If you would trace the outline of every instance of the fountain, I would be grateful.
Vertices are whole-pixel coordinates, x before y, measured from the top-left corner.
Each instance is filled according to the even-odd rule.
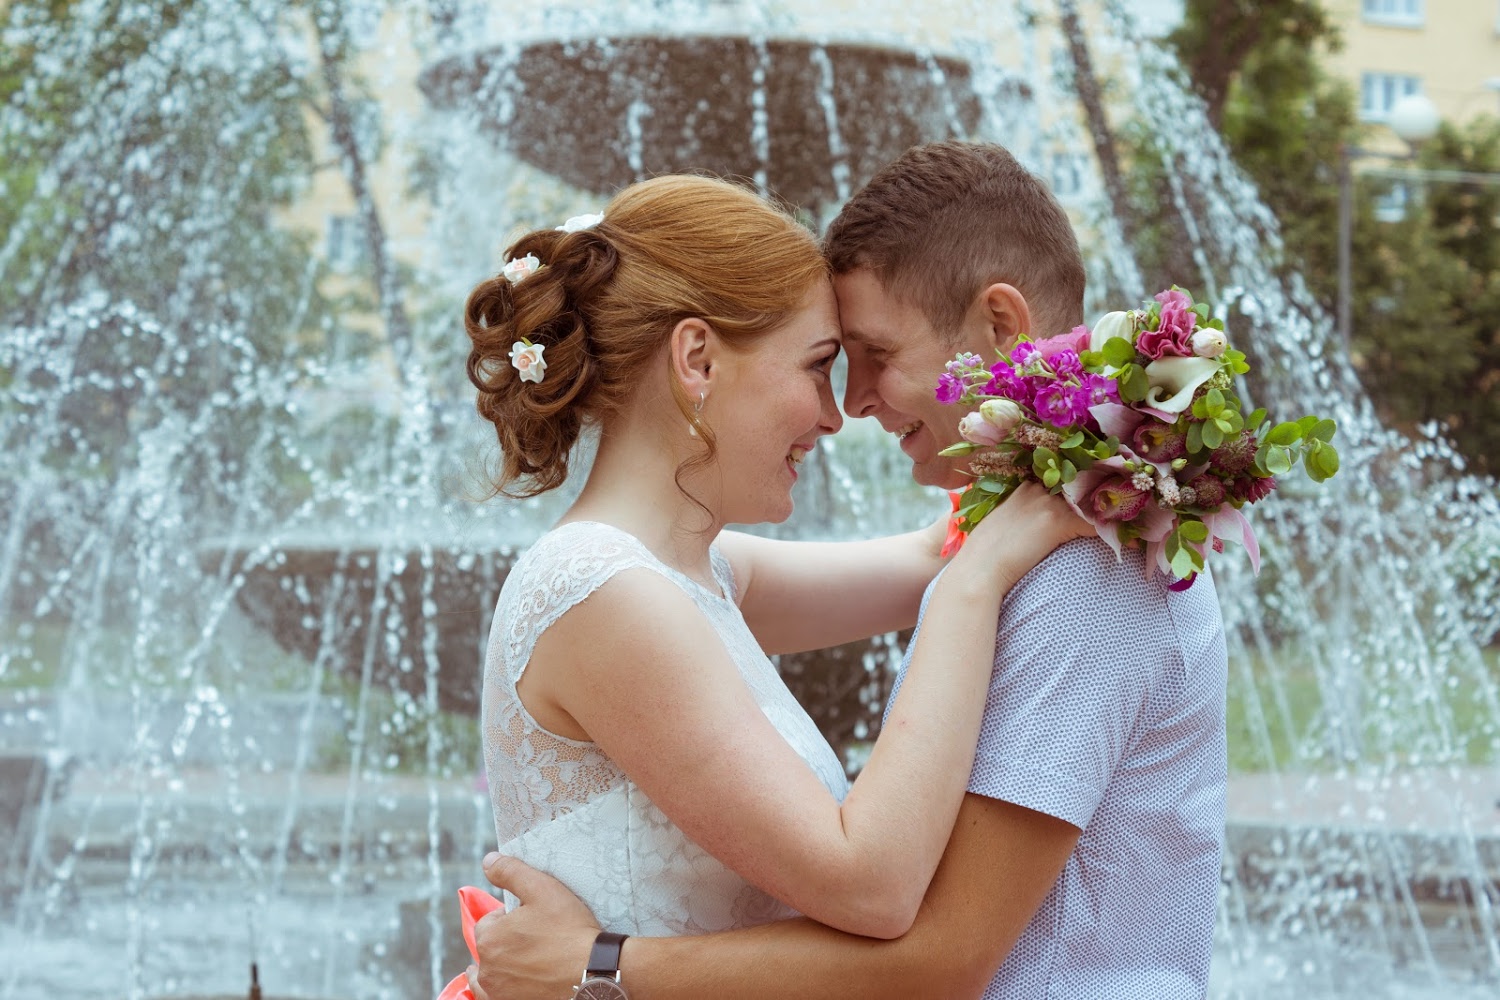
[[[322,0],[311,22],[274,0],[205,0],[171,15],[101,0],[54,21],[35,3],[9,4],[3,45],[33,50],[27,85],[0,108],[0,449],[0,766],[17,770],[0,797],[0,1000],[107,987],[130,998],[246,993],[252,961],[271,996],[427,997],[462,964],[451,899],[493,840],[472,721],[487,616],[509,564],[568,498],[477,505],[486,439],[466,400],[453,312],[472,282],[492,269],[507,232],[594,209],[611,188],[657,170],[699,168],[742,175],[820,224],[882,162],[913,141],[956,135],[1002,140],[1038,172],[1090,145],[1062,4],[1014,3],[802,10],[774,2],[663,1],[626,10],[584,1],[504,14],[476,2]],[[1233,558],[1217,564],[1231,642],[1233,778],[1214,996],[1489,996],[1500,977],[1500,815],[1494,808],[1500,701],[1492,669],[1500,519],[1494,484],[1465,476],[1436,429],[1412,441],[1382,427],[1306,291],[1275,274],[1276,226],[1182,89],[1114,3],[1084,11],[1103,69],[1164,142],[1176,215],[1236,334],[1262,372],[1257,402],[1286,411],[1337,411],[1346,466],[1331,490],[1301,493],[1290,483],[1257,525],[1272,568],[1257,581]],[[788,536],[909,529],[942,504],[908,482],[900,453],[856,420],[806,474]],[[853,762],[877,719],[901,637],[781,664]],[[334,183],[351,196],[371,300],[352,303],[296,237],[295,197],[329,177],[302,137],[310,90],[340,152]],[[1097,307],[1145,293],[1100,171],[1087,170],[1076,201]],[[397,163],[401,194],[378,188]]]

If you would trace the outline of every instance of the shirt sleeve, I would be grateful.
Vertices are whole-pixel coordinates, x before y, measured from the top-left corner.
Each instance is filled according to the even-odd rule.
[[[1165,595],[1156,583],[1142,579],[1141,569],[1115,563],[1112,552],[1101,558],[1095,546],[1072,544],[1043,562],[1012,591],[1002,609],[995,661],[968,791],[1053,815],[1081,829],[1087,825],[1134,737],[1153,678],[1175,650],[1167,620]]]

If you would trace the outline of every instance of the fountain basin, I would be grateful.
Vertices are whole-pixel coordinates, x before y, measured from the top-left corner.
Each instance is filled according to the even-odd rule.
[[[239,579],[236,604],[253,624],[266,632],[278,646],[356,682],[368,674],[370,682],[423,700],[427,695],[429,651],[435,666],[438,708],[447,712],[478,715],[485,646],[498,593],[519,552],[513,547],[480,549],[439,546],[387,548],[297,545],[268,552],[255,545],[218,544],[199,550],[201,566]],[[777,668],[843,760],[871,737],[908,634],[882,635],[825,649],[779,656]]]
[[[966,61],[876,45],[739,35],[631,36],[535,41],[454,55],[425,68],[418,83],[435,107],[468,110],[515,155],[579,188],[602,194],[657,173],[702,170],[728,176],[754,176],[788,203],[813,210],[836,203],[911,145],[974,134],[981,114]]]

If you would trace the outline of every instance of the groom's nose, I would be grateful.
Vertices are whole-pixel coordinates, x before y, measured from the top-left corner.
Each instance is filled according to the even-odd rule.
[[[846,387],[844,396],[843,407],[845,414],[851,418],[862,418],[872,415],[879,403],[879,397],[875,390],[876,380],[870,364],[861,360],[857,360],[851,356],[848,362]]]

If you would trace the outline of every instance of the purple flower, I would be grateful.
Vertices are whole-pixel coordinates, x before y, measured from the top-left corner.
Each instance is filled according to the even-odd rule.
[[[945,367],[945,373],[957,377],[961,377],[983,367],[983,361],[981,357],[972,353],[965,353],[948,362]]]
[[[1013,365],[1019,368],[1024,368],[1034,359],[1042,355],[1034,343],[1027,341],[1022,341],[1015,346],[1010,355],[1010,360]]]
[[[937,401],[948,406],[957,403],[964,393],[965,389],[964,381],[953,374],[946,372],[939,377],[936,393]]]
[[[1019,376],[1010,365],[1002,361],[991,366],[990,370],[992,377],[982,390],[985,395],[1002,397],[1010,399],[1030,408],[1032,397],[1032,392],[1025,379]]]
[[[1072,386],[1057,382],[1053,382],[1038,390],[1034,398],[1034,409],[1042,420],[1060,429],[1067,429],[1083,422],[1088,416],[1088,393]]]
[[[1081,376],[1083,371],[1081,361],[1078,354],[1070,349],[1061,351],[1048,357],[1048,361],[1058,375],[1064,378],[1075,378]]]
[[[1081,388],[1088,392],[1090,406],[1106,403],[1120,403],[1117,381],[1095,374],[1090,373],[1082,376],[1081,381]]]

